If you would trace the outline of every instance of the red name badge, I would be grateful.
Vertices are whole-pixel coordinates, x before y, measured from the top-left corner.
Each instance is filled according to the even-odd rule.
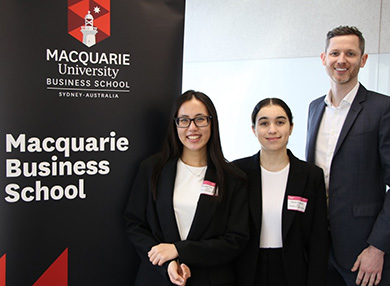
[[[216,191],[214,194],[215,185],[217,185],[213,182],[205,180],[203,183],[201,190],[201,194],[209,195],[211,196],[218,195]]]
[[[301,212],[305,212],[306,207],[308,200],[309,199],[297,196],[288,196],[288,207],[287,205],[288,210],[292,210]]]

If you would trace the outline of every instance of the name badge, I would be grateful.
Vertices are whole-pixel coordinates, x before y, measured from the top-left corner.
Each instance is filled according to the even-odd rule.
[[[302,197],[296,196],[288,196],[288,207],[287,205],[288,210],[292,210],[301,212],[305,212],[306,207],[308,200],[308,199]]]
[[[216,196],[218,195],[217,192],[214,194],[215,185],[217,185],[213,182],[205,180],[201,188],[201,194],[204,194],[212,196],[216,195]]]

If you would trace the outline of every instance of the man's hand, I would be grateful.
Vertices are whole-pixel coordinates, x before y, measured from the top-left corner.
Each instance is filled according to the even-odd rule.
[[[174,260],[169,263],[168,268],[168,275],[170,279],[173,284],[181,286],[185,286],[187,281],[187,279],[191,277],[191,272],[188,266],[184,264],[180,264],[180,267],[177,262],[178,261]]]
[[[358,257],[351,271],[354,272],[359,269],[356,281],[356,285],[366,286],[370,286],[377,285],[380,283],[382,276],[382,272],[384,260],[384,252],[371,245],[368,248],[364,249]]]
[[[161,266],[166,262],[170,260],[174,259],[178,257],[178,253],[176,247],[172,244],[162,243],[152,247],[150,251],[148,252],[148,256],[150,261],[153,265],[157,265]]]

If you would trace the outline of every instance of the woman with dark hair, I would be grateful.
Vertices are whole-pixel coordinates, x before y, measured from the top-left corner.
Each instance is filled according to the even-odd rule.
[[[317,286],[326,285],[328,237],[325,188],[322,169],[298,159],[287,148],[288,141],[293,129],[292,113],[286,103],[280,99],[274,98],[268,98],[259,102],[255,107],[252,114],[252,129],[261,146],[260,151],[253,156],[237,160],[233,162],[247,174],[250,221],[250,240],[238,260],[238,285],[247,286],[259,285],[264,286]]]
[[[249,238],[247,195],[243,172],[225,160],[221,147],[217,114],[212,101],[205,94],[190,90],[179,96],[173,109],[172,118],[168,128],[168,133],[161,151],[142,162],[134,183],[125,215],[127,222],[126,231],[130,240],[139,254],[141,261],[135,285],[210,285],[236,285],[234,260],[244,248]]]

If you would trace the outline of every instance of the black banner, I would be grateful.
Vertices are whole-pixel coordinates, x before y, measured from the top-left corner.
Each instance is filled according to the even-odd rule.
[[[97,0],[29,1],[2,1],[0,61],[0,148],[1,152],[0,241],[0,286],[9,285],[59,286],[66,285],[132,285],[138,265],[138,259],[124,232],[123,212],[139,162],[158,149],[165,132],[172,103],[181,90],[182,57],[184,20],[184,0]]]

